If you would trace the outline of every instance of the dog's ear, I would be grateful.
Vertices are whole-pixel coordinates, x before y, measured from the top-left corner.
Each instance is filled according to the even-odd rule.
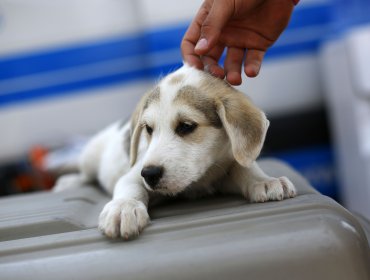
[[[141,118],[146,103],[147,97],[147,93],[146,96],[145,94],[137,105],[132,115],[131,120],[131,126],[130,131],[131,129],[130,150],[130,165],[132,166],[135,164],[137,157],[139,143],[142,130],[142,126],[140,122]]]
[[[137,157],[140,138],[143,127],[141,120],[144,111],[151,103],[159,100],[160,91],[158,86],[156,86],[142,97],[131,117],[131,130],[130,153],[130,165],[132,166],[135,164]]]
[[[242,93],[231,88],[230,88],[227,93],[220,95],[216,102],[217,112],[222,123],[231,142],[232,152],[235,159],[239,164],[245,167],[249,167],[256,159],[260,153],[264,142],[269,123],[264,113],[260,110]]]

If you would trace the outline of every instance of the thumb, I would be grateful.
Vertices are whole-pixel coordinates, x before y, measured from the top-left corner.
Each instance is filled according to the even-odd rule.
[[[202,24],[201,28],[200,37],[196,45],[194,50],[196,54],[201,55],[205,54],[215,46],[217,45],[219,38],[223,28],[227,23],[231,17],[234,12],[234,0],[214,0],[208,15]]]

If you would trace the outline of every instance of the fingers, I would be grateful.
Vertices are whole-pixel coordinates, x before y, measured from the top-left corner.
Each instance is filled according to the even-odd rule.
[[[200,39],[197,43],[194,50],[196,54],[200,55],[204,55],[213,48],[218,43],[219,39],[221,33],[223,28],[229,20],[234,12],[234,8],[233,1],[218,0],[214,0],[212,5],[207,16],[201,25],[200,34]]]
[[[202,5],[197,14],[191,23],[186,32],[181,43],[181,50],[184,63],[185,62],[192,66],[193,66],[199,69],[203,69],[203,64],[198,54],[194,52],[195,46],[199,39],[201,32],[201,27],[208,14],[206,7]]]
[[[203,64],[200,58],[197,54],[194,53],[194,45],[193,43],[189,41],[184,39],[181,45],[181,49],[182,53],[183,61],[187,63],[191,66],[193,66],[197,68],[198,69],[203,70]]]
[[[244,63],[244,70],[245,74],[249,77],[256,77],[258,74],[260,70],[263,58],[264,58],[265,52],[265,51],[251,49],[247,51],[246,57]]]
[[[220,44],[218,44],[205,55],[201,57],[202,62],[204,66],[204,70],[208,72],[214,76],[223,79],[225,76],[225,72],[222,67],[219,66],[218,62],[222,54],[224,49],[224,45]]]
[[[181,49],[184,62],[199,69],[204,69],[213,75],[220,78],[224,78],[226,72],[226,78],[231,85],[238,85],[242,83],[241,72],[241,66],[244,60],[244,70],[245,74],[249,77],[254,77],[258,75],[265,52],[263,51],[254,49],[257,45],[262,47],[262,49],[267,49],[271,42],[255,33],[240,30],[240,33],[247,33],[236,37],[234,32],[226,32],[228,28],[224,28],[234,12],[234,5],[231,5],[232,1],[216,0],[211,1],[205,1],[185,34],[181,45]],[[220,40],[229,46],[224,64],[225,70],[217,64],[226,45],[219,44]],[[248,51],[244,59],[245,50],[249,44],[253,45]],[[240,46],[240,37],[243,37],[242,44],[244,46]],[[220,36],[222,31],[225,31],[222,38]]]
[[[241,48],[239,48],[229,47],[227,53],[226,58],[224,64],[226,74],[226,78],[229,83],[233,85],[240,85],[242,82],[241,74],[241,70],[245,52],[245,50]]]

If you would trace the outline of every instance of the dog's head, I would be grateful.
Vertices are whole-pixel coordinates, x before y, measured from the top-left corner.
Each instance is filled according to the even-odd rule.
[[[135,165],[140,138],[145,136],[149,144],[142,161],[143,165],[141,173],[146,188],[165,194],[174,195],[182,191],[205,176],[209,176],[209,170],[214,167],[219,168],[218,175],[226,172],[226,167],[235,161],[245,167],[249,167],[259,154],[261,150],[269,123],[263,112],[253,105],[247,97],[221,80],[215,78],[203,72],[185,65],[180,69],[164,78],[155,88],[144,96],[134,112],[132,119],[132,132],[130,152],[131,165]],[[212,176],[216,176],[214,170]]]

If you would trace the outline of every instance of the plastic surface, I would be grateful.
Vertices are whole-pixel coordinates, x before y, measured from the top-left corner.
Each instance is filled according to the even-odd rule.
[[[275,176],[286,175],[294,182],[300,194],[295,199],[257,204],[248,204],[240,197],[216,197],[191,201],[177,201],[151,209],[152,222],[139,238],[128,242],[107,240],[96,228],[99,212],[109,198],[95,188],[86,187],[58,194],[46,193],[0,199],[0,279],[275,279],[316,279],[352,279],[369,279],[369,248],[365,233],[356,218],[334,201],[319,194],[311,188],[303,178],[286,166],[276,161],[266,160],[260,162],[262,168],[268,173]]]

